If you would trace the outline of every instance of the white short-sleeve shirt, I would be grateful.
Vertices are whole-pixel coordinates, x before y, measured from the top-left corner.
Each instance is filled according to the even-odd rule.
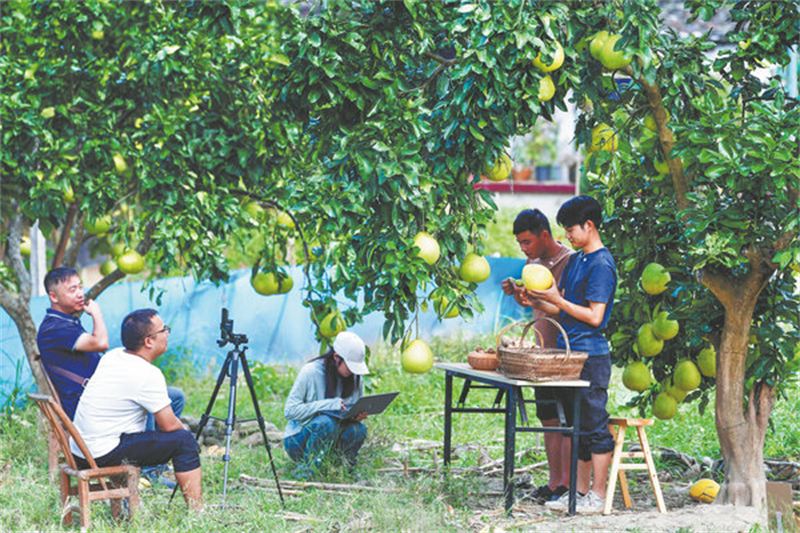
[[[89,381],[79,401],[74,420],[75,425],[93,457],[102,457],[117,447],[122,433],[136,433],[144,431],[147,412],[155,413],[170,405],[165,378],[159,369],[144,359],[120,348],[108,352],[102,357],[94,374]],[[70,446],[73,453],[81,457],[83,455],[72,440]]]

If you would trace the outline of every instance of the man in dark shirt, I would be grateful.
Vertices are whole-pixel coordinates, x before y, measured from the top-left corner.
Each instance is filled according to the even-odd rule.
[[[85,301],[82,284],[75,270],[68,267],[59,267],[50,271],[46,276],[44,282],[51,304],[38,331],[37,342],[45,367],[59,395],[63,408],[72,420],[86,382],[94,373],[100,358],[100,353],[108,349],[109,343],[107,330],[100,307],[94,300]],[[93,329],[91,333],[85,330],[76,315],[84,311],[93,318]]]
[[[101,355],[109,346],[108,334],[100,306],[93,300],[85,300],[82,283],[75,269],[68,267],[56,267],[45,276],[44,284],[52,305],[38,331],[37,342],[45,368],[60,398],[61,403],[68,416],[73,419],[80,399],[85,387],[97,368]],[[141,474],[150,481],[171,487],[175,483],[162,475],[166,464],[162,467],[146,467]],[[185,402],[185,395],[181,389],[168,386],[168,395],[172,403],[172,408],[177,418],[181,416]],[[77,316],[82,312],[89,314],[93,320],[93,333],[86,332]],[[155,430],[155,418],[147,415],[146,430]]]

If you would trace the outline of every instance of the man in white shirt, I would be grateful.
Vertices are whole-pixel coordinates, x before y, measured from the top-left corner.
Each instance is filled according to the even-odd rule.
[[[101,359],[78,404],[74,422],[99,466],[117,465],[124,462],[139,466],[154,466],[172,460],[176,479],[190,509],[202,509],[201,471],[197,442],[192,434],[186,430],[173,412],[163,373],[151,363],[166,351],[170,329],[153,309],[141,309],[126,315],[122,325],[122,340],[124,347],[109,351]],[[147,412],[154,415],[159,431],[145,431]],[[81,467],[89,467],[72,441],[71,449]]]

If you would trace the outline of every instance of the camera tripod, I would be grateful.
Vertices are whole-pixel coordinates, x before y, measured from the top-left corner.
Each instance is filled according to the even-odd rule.
[[[233,333],[233,320],[228,320],[228,309],[222,308],[221,337],[217,342],[220,348],[231,342],[235,346],[228,353],[218,376],[217,381],[204,414],[201,418],[196,435],[198,440],[202,431],[210,419],[225,421],[226,425],[225,435],[226,435],[224,460],[223,499],[222,508],[225,508],[229,464],[230,460],[230,446],[233,427],[237,422],[246,422],[257,420],[259,425],[280,500],[283,508],[286,507],[274,462],[269,441],[266,434],[265,422],[261,413],[254,387],[252,377],[245,354],[247,347],[242,345],[246,344],[248,340],[246,335]],[[238,366],[242,368],[256,414],[256,418],[237,420],[235,411],[237,387]],[[226,377],[230,377],[230,389],[228,411],[227,417],[224,419],[210,415],[213,406],[221,386]],[[173,498],[178,487],[173,490]]]

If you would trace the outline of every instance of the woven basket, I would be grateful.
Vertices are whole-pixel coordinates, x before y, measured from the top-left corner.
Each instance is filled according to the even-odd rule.
[[[496,349],[500,362],[498,371],[511,378],[532,381],[563,381],[578,380],[584,364],[588,356],[588,353],[571,351],[566,333],[557,321],[545,316],[527,323],[518,323],[512,324],[503,329],[498,336],[496,343]],[[527,332],[540,320],[547,320],[556,325],[561,332],[565,340],[566,350],[542,347],[541,333],[533,328],[539,336],[539,346],[527,347],[523,345]],[[525,325],[522,336],[516,345],[506,346],[501,346],[501,340],[504,334],[514,327]]]
[[[499,359],[494,350],[485,351],[481,350],[475,350],[467,355],[468,363],[473,369],[491,371],[498,369],[499,364]]]

